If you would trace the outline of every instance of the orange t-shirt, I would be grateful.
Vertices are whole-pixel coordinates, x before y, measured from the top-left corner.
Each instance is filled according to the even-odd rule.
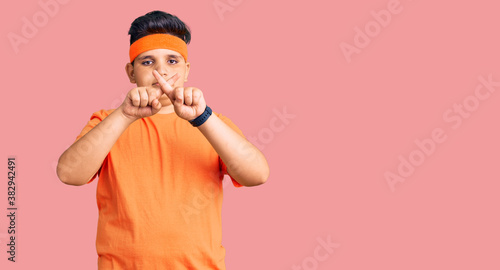
[[[134,121],[120,136],[104,160],[99,170],[88,183],[93,181],[99,175],[97,186],[97,204],[99,212],[96,243],[98,258],[98,270],[145,269],[225,269],[225,249],[222,244],[221,224],[222,192],[222,178],[227,172],[226,167],[214,149],[201,132],[187,121],[180,118],[174,113],[158,114]],[[81,138],[115,109],[95,111],[77,139]],[[228,118],[217,113],[213,113],[242,136],[242,132]],[[234,187],[242,186],[231,177]]]

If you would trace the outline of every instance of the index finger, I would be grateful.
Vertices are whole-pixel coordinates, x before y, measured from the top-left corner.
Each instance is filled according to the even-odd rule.
[[[180,76],[176,73],[166,80],[155,70],[154,69],[153,74],[158,82],[158,83],[165,94],[170,97],[170,93],[173,91],[173,87],[172,86],[175,82]]]

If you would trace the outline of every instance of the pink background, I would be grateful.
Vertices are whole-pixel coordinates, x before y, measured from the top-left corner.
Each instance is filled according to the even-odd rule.
[[[272,175],[264,186],[237,189],[226,185],[223,212],[223,244],[226,248],[226,266],[231,269],[500,269],[499,161],[500,155],[498,116],[500,109],[500,91],[490,92],[488,97],[478,101],[474,96],[481,75],[500,82],[499,5],[497,1],[418,1],[364,0],[329,3],[325,1],[245,1],[233,0],[112,2],[65,0],[46,22],[40,21],[37,34],[18,46],[18,54],[8,38],[9,32],[22,36],[23,18],[43,20],[44,10],[37,0],[10,1],[1,10],[2,127],[1,146],[3,183],[0,187],[0,269],[97,269],[95,242],[97,220],[96,183],[79,187],[63,185],[56,176],[55,165],[62,152],[69,147],[95,110],[119,107],[126,92],[135,86],[128,82],[124,69],[128,53],[128,29],[133,19],[155,9],[175,14],[190,26],[193,38],[189,50],[192,67],[188,84],[203,89],[207,101],[214,110],[230,117],[248,137],[256,137],[270,165]],[[8,262],[6,254],[7,155],[16,155],[18,172],[17,263]],[[398,174],[399,159],[421,158],[415,140],[428,140],[436,128],[442,129],[446,138],[392,191],[385,178],[387,172]],[[357,28],[366,33],[366,25],[372,37],[348,59],[341,49],[341,44],[355,46]],[[399,7],[385,27],[377,23],[371,11],[392,10]],[[274,128],[277,110],[295,115],[280,129]],[[449,110],[464,102],[471,111],[466,117]],[[232,9],[219,16],[213,3],[233,4]],[[326,241],[341,245],[327,251],[317,240]],[[463,121],[457,128],[443,116],[447,114]]]

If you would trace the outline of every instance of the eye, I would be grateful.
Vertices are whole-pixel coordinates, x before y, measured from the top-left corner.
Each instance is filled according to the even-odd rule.
[[[178,63],[177,60],[171,59],[167,61],[171,64],[175,64]]]
[[[153,62],[149,60],[145,61],[143,61],[142,64],[145,65],[149,65]]]

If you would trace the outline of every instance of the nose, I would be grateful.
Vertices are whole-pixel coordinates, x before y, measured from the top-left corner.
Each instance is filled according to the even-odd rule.
[[[155,65],[155,68],[158,73],[164,77],[168,77],[168,74],[170,74],[170,71],[166,63],[158,63],[158,61]]]

